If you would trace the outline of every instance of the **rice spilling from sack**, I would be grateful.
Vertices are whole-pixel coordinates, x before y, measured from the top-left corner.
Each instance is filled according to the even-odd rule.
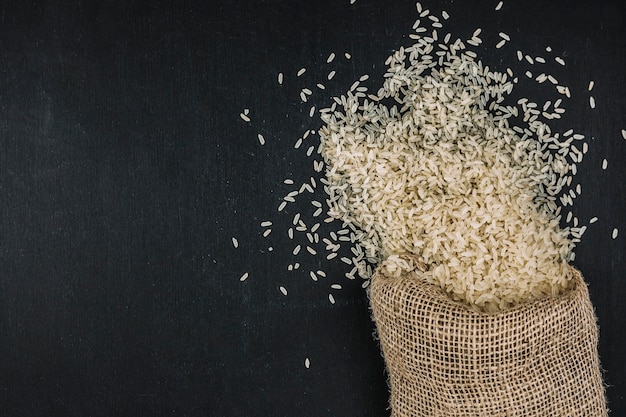
[[[498,311],[524,301],[561,293],[568,287],[573,277],[568,265],[577,238],[569,228],[559,228],[560,210],[556,202],[572,172],[568,159],[571,141],[561,140],[540,117],[529,117],[527,110],[534,106],[526,100],[517,101],[518,106],[508,104],[514,84],[510,73],[493,71],[486,66],[459,40],[442,44],[429,37],[422,37],[411,47],[401,48],[389,57],[384,82],[377,95],[358,94],[352,90],[337,99],[333,108],[322,111],[321,150],[326,166],[325,187],[330,216],[343,221],[354,230],[366,256],[356,265],[362,278],[369,278],[367,263],[382,265],[385,274],[397,276],[421,263],[427,267],[422,279],[440,286],[453,298],[485,311]],[[516,123],[524,128],[512,129]]]

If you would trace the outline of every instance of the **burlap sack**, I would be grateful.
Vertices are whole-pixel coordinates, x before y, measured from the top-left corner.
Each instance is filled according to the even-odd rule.
[[[562,296],[533,301],[496,314],[479,313],[460,303],[452,301],[440,288],[420,281],[418,273],[414,272],[399,278],[385,277],[378,271],[371,280],[370,302],[388,372],[391,395],[390,404],[393,417],[432,416],[607,416],[607,411],[597,349],[598,328],[586,285],[577,270],[574,288]]]

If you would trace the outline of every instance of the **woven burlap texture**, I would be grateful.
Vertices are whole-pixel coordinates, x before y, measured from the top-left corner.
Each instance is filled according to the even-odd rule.
[[[527,302],[506,311],[493,314],[477,312],[459,302],[452,301],[439,287],[420,281],[419,272],[411,272],[397,278],[387,277],[377,271],[372,278],[369,295],[374,319],[388,372],[391,395],[390,402],[393,417],[434,416],[607,416],[607,411],[597,347],[598,327],[586,284],[576,269],[573,288],[564,295]]]

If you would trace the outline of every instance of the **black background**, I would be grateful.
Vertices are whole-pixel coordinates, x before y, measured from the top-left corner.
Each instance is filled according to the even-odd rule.
[[[312,103],[324,108],[363,74],[370,74],[369,87],[378,88],[390,51],[411,43],[407,37],[417,16],[413,1],[285,1],[69,2],[59,1],[0,2],[0,416],[388,416],[385,367],[374,337],[365,290],[342,275],[350,269],[338,260],[326,261],[325,256],[300,256],[301,269],[287,272],[294,244],[285,235],[295,211],[311,212],[309,203],[295,203],[279,214],[276,209],[283,196],[315,173],[303,149],[293,150],[294,141],[307,129],[318,129],[320,122],[307,116]],[[575,264],[586,277],[599,320],[601,358],[612,416],[626,415],[626,341],[623,330],[626,289],[626,143],[619,131],[626,128],[626,22],[621,1],[506,1],[501,11],[493,11],[497,1],[448,1],[424,3],[436,14],[445,8],[451,16],[441,31],[467,39],[478,26],[483,28],[480,58],[496,69],[513,68],[522,79],[527,68],[515,59],[515,49],[543,55],[548,45],[568,62],[563,68],[551,60],[545,67],[573,91],[561,127],[572,127],[589,138],[589,149],[576,177],[583,191],[572,209],[584,225],[595,216],[577,249]],[[529,82],[519,93],[541,100],[546,91]],[[501,50],[493,49],[501,30],[513,39]],[[309,103],[300,104],[299,93],[304,86],[316,91]],[[328,277],[315,283],[307,276],[309,270],[325,270]],[[263,239],[260,221],[273,220],[273,234]],[[587,83],[594,79],[595,110],[589,109]],[[250,109],[250,124],[238,117],[245,107]],[[279,71],[286,75],[282,87],[275,81]],[[332,65],[325,62],[331,51],[338,55]],[[331,68],[338,72],[332,82],[325,79]],[[343,291],[330,290],[330,283],[342,283]],[[262,133],[268,144],[260,146],[256,133]],[[314,87],[320,80],[328,86],[324,92]],[[326,232],[340,228],[334,223],[322,227]],[[294,178],[296,186],[282,184],[286,177]],[[614,226],[621,230],[616,240],[610,237]],[[243,283],[238,279],[246,270],[251,276]],[[336,305],[329,304],[328,292],[335,294]],[[308,69],[302,77],[295,77],[301,66]],[[278,289],[281,284],[290,291],[286,297]],[[240,240],[237,250],[230,241],[233,236]],[[313,198],[324,199],[319,187]]]

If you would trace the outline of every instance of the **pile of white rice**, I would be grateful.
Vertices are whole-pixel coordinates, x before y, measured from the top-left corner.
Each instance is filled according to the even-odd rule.
[[[570,236],[570,230],[559,228],[560,210],[556,202],[566,182],[571,182],[570,141],[561,141],[558,134],[553,134],[534,104],[523,98],[512,106],[503,104],[513,89],[512,71],[496,72],[483,65],[461,40],[442,42],[430,37],[419,37],[413,46],[396,51],[387,61],[388,68],[382,88],[374,96],[353,88],[322,115],[325,126],[320,131],[321,149],[326,165],[325,189],[328,194],[329,214],[355,229],[364,253],[358,267],[361,275],[369,274],[366,263],[384,264],[385,273],[395,275],[414,267],[413,259],[426,265],[425,279],[442,287],[453,299],[465,301],[479,310],[497,311],[536,297],[558,294],[567,288],[572,276],[568,265],[576,239]],[[515,119],[524,128],[512,128]]]

